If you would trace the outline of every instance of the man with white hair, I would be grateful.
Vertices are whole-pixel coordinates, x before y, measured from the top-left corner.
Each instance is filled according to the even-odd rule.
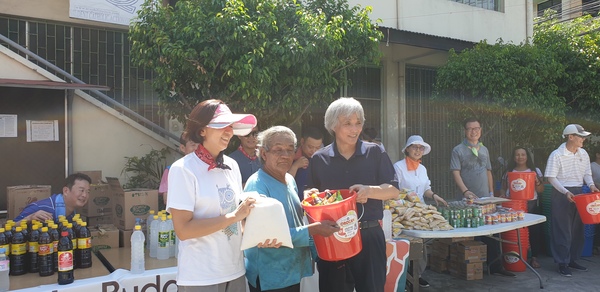
[[[552,208],[551,220],[552,242],[552,253],[554,260],[559,266],[559,273],[563,276],[572,277],[571,269],[587,272],[587,268],[575,262],[581,255],[584,244],[584,227],[575,204],[574,197],[582,193],[583,181],[587,184],[592,192],[599,192],[592,179],[589,155],[582,147],[585,140],[591,133],[586,131],[579,124],[570,124],[565,127],[562,137],[567,140],[549,155],[545,175],[553,187],[551,200]]]

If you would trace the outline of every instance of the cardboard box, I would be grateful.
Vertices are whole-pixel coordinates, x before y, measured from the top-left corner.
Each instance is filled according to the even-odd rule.
[[[119,229],[119,246],[122,247],[131,247],[131,236],[134,231],[135,230],[123,230]],[[147,241],[148,239],[148,237],[145,230],[142,230],[146,239]]]
[[[131,236],[133,232],[133,230],[123,230],[119,229],[119,247],[131,247]]]
[[[98,225],[109,224],[114,224],[113,214],[110,215],[87,217],[83,215],[81,217],[84,221],[88,223],[88,226],[93,227]]]
[[[91,217],[109,215],[113,214],[114,203],[113,194],[110,185],[106,184],[91,184],[90,189],[89,198],[87,203],[81,210],[81,214],[87,217]]]
[[[450,261],[462,263],[479,263],[487,261],[487,247],[484,243],[477,241],[463,241],[461,242],[457,242],[452,244],[450,251]]]
[[[474,239],[474,237],[456,237],[454,238],[443,238],[437,239],[437,240],[442,242],[452,244],[450,243],[465,241],[473,241]]]
[[[442,273],[448,272],[448,264],[449,260],[445,258],[441,258],[436,256],[432,256],[428,258],[429,260],[429,265],[431,270],[435,272]]]
[[[99,184],[103,183],[102,177],[103,178],[101,170],[94,170],[92,171],[77,171],[78,173],[82,173],[88,175],[90,178],[92,182],[92,184]]]
[[[119,229],[126,230],[132,230],[134,227],[136,222],[136,218],[140,218],[140,224],[143,230],[145,230],[145,223],[150,210],[158,210],[158,190],[142,189],[123,190],[117,178],[111,178],[107,177],[107,180],[110,185],[115,197],[115,210],[114,219],[115,224]]]
[[[483,279],[483,263],[459,263],[450,261],[448,264],[448,270],[452,276],[466,280],[476,280]]]
[[[115,248],[119,248],[119,232],[117,228],[112,224],[105,224],[94,227],[91,227],[90,229],[92,241],[92,246],[93,250]]]
[[[433,241],[431,251],[432,256],[434,256],[443,259],[450,259],[450,249],[452,244],[441,241],[437,239]]]
[[[20,185],[18,186],[7,186],[7,212],[8,210],[7,218],[13,219],[19,215],[28,204],[50,197],[51,193],[51,185]]]

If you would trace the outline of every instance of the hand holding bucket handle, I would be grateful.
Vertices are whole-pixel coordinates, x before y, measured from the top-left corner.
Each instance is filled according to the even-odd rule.
[[[567,199],[572,203],[575,203],[574,196],[574,194],[569,191],[567,191],[565,195],[566,195]]]
[[[370,198],[371,192],[371,187],[369,186],[364,185],[360,184],[355,184],[357,185],[352,185],[349,189],[350,191],[354,191],[357,195],[356,202],[362,204],[367,203],[369,196]]]

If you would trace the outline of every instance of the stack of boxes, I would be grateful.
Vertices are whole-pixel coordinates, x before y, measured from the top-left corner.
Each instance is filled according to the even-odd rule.
[[[473,240],[472,236],[464,238],[457,238],[437,239],[433,242],[430,260],[430,267],[432,271],[439,272],[448,272],[455,277],[467,280],[474,280],[483,279],[483,264],[487,259],[487,254],[486,245],[481,242]]]
[[[139,221],[142,229],[145,233],[146,227],[146,222],[151,210],[158,210],[158,190],[142,189],[133,189],[123,190],[117,178],[107,177],[107,181],[113,191],[115,204],[114,224],[119,230],[119,242],[121,247],[130,247],[130,238],[136,223],[137,218]],[[148,238],[148,235],[144,235]]]
[[[28,204],[50,197],[51,193],[51,185],[21,185],[19,186],[8,186],[7,189],[7,218],[12,219],[19,215]]]
[[[102,182],[102,171],[79,171],[88,175],[92,180],[88,202],[83,208],[76,210],[81,214],[81,218],[87,222],[92,236],[92,244],[95,249],[100,249],[126,247],[130,245],[130,237],[136,222],[136,218],[139,218],[143,231],[147,230],[145,224],[150,210],[158,210],[158,190],[140,189],[123,190],[118,178],[107,177],[106,182]],[[8,218],[13,219],[30,203],[47,198],[51,195],[51,186],[23,185],[7,187]]]

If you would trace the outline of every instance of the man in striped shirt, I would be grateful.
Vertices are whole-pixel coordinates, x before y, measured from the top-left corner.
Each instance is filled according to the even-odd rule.
[[[552,242],[552,253],[554,260],[559,266],[559,274],[568,277],[572,276],[571,269],[587,272],[587,268],[575,262],[581,254],[584,246],[584,227],[575,204],[574,196],[582,193],[582,186],[584,182],[589,186],[592,192],[598,192],[591,175],[590,160],[587,152],[582,147],[585,140],[591,133],[586,131],[579,124],[571,124],[566,126],[563,132],[563,137],[567,140],[549,155],[545,173],[546,177],[553,187],[551,200],[552,208],[551,220]]]

